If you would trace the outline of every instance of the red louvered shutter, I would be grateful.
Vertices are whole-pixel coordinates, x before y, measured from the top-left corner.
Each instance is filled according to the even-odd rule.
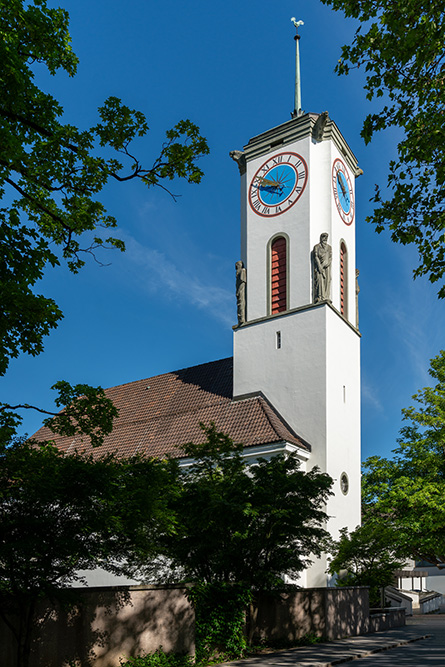
[[[286,240],[282,236],[274,240],[271,249],[271,310],[272,314],[287,310],[287,284],[286,286],[287,273],[286,260],[287,262]]]
[[[347,262],[346,253],[346,248],[344,243],[341,243],[340,252],[340,298],[341,314],[346,317],[346,260]]]

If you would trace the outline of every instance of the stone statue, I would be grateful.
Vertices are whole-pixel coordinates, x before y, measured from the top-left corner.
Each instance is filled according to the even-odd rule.
[[[330,301],[331,277],[332,247],[327,243],[328,237],[327,233],[320,234],[320,242],[314,246],[313,253],[313,300],[315,304],[323,301]]]
[[[242,261],[237,261],[235,265],[236,271],[236,289],[237,309],[238,325],[244,324],[246,321],[246,292],[247,274],[246,270]]]
[[[246,161],[245,154],[243,151],[237,150],[233,150],[235,151],[230,151],[229,155],[237,164],[239,169],[240,175],[243,175],[246,171]]]
[[[356,270],[355,292],[356,298],[356,327],[358,330],[359,324],[359,307],[358,305],[360,288],[358,282],[359,271],[357,268]]]
[[[328,111],[325,111],[321,114],[320,114],[312,130],[312,135],[315,141],[320,142],[323,140],[323,133],[326,126],[329,120],[329,116]]]

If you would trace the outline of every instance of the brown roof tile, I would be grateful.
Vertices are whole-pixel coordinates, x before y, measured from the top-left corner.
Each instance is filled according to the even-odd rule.
[[[206,437],[198,424],[214,422],[218,430],[227,433],[236,443],[242,443],[245,447],[286,441],[309,450],[308,445],[295,434],[263,396],[259,394],[235,400],[232,399],[233,374],[233,358],[227,358],[106,389],[106,394],[120,411],[114,425],[113,431],[106,439],[99,452],[116,452],[122,456],[129,456],[140,452],[155,457],[166,455],[180,456],[179,446],[187,442],[202,443]],[[39,440],[52,439],[62,451],[90,450],[89,438],[56,436],[43,426],[33,437]]]

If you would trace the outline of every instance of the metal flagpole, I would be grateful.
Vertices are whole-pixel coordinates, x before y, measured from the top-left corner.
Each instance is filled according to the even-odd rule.
[[[291,115],[295,117],[301,116],[303,112],[301,106],[301,88],[300,67],[300,63],[299,44],[300,36],[297,29],[305,23],[301,20],[297,21],[294,16],[290,19],[294,25],[296,29],[296,34],[294,38],[296,42],[296,58],[295,81],[295,95],[294,110]]]

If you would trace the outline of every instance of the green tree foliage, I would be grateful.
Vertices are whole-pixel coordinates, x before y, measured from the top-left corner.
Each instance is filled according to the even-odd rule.
[[[195,612],[195,626],[196,658],[197,662],[206,665],[210,662],[219,662],[242,657],[247,649],[247,642],[245,629],[246,623],[246,610],[252,600],[252,591],[244,584],[218,582],[210,583],[198,582],[188,590],[187,594],[193,605]]]
[[[196,664],[192,657],[188,655],[177,654],[173,653],[165,653],[163,649],[161,648],[154,652],[140,656],[130,658],[127,660],[120,658],[120,663],[121,667],[192,667]]]
[[[235,582],[263,588],[269,588],[281,583],[284,573],[294,577],[308,564],[311,554],[320,555],[322,538],[326,536],[324,525],[326,518],[324,507],[332,482],[330,477],[315,470],[306,473],[299,470],[299,460],[294,456],[277,456],[268,461],[260,459],[257,464],[249,466],[242,457],[242,445],[234,445],[229,437],[219,432],[212,425],[204,428],[208,440],[202,445],[186,444],[182,449],[182,455],[192,459],[192,465],[182,471],[182,479],[177,496],[172,499],[172,509],[176,517],[177,527],[174,535],[165,535],[161,541],[160,550],[169,560],[171,567],[188,580],[210,583],[223,582]]]
[[[347,529],[342,530],[339,540],[331,544],[332,559],[329,566],[329,573],[338,575],[337,586],[370,586],[370,607],[378,607],[381,603],[381,588],[393,583],[395,570],[400,569],[405,562],[397,554],[397,545],[395,545],[393,528],[378,521],[368,520],[349,535]]]
[[[365,120],[361,136],[369,143],[375,132],[390,127],[402,129],[403,137],[398,146],[397,159],[390,162],[387,191],[377,185],[374,199],[376,207],[369,220],[375,224],[377,233],[388,227],[392,240],[398,243],[416,245],[419,255],[419,264],[414,273],[415,277],[426,274],[431,282],[442,281],[438,294],[441,299],[445,297],[443,278],[445,271],[445,128],[444,120],[445,102],[445,5],[443,0],[406,0],[400,3],[389,0],[321,0],[326,4],[360,21],[351,45],[342,47],[342,56],[336,69],[339,74],[346,74],[353,68],[362,67],[366,73],[365,91],[368,99],[380,98],[382,102],[381,110],[369,114]]]
[[[445,561],[445,352],[441,351],[439,355],[431,360],[430,375],[437,382],[434,386],[424,388],[412,397],[417,405],[403,410],[403,417],[407,423],[403,428],[392,460],[374,456],[365,461],[363,479],[363,506],[365,519],[379,521],[382,528],[392,530],[394,547],[405,556],[429,561],[435,564]]]
[[[81,129],[62,121],[63,109],[57,100],[35,84],[34,68],[45,66],[51,76],[62,70],[70,76],[75,76],[78,61],[71,47],[68,29],[69,15],[64,9],[48,7],[45,0],[0,0],[0,200],[0,374],[5,374],[10,359],[22,353],[37,355],[43,350],[43,339],[60,321],[62,314],[55,301],[35,292],[36,285],[47,267],[66,262],[71,271],[77,272],[85,262],[85,253],[93,253],[102,246],[124,249],[123,242],[107,234],[118,224],[96,197],[110,180],[119,183],[137,179],[146,187],[159,186],[163,188],[176,177],[198,184],[203,174],[196,161],[208,152],[208,147],[197,126],[185,119],[166,132],[166,141],[150,165],[143,165],[134,154],[131,143],[148,132],[145,114],[131,109],[115,97],[108,98],[98,110],[98,123],[90,129]],[[2,419],[10,425],[9,416]]]
[[[82,581],[79,571],[99,567],[119,573],[131,559],[138,542],[143,539],[147,556],[153,556],[157,533],[172,530],[171,514],[167,507],[165,489],[174,484],[176,467],[171,463],[148,460],[140,457],[119,461],[114,456],[88,457],[75,453],[66,457],[52,446],[17,440],[0,451],[0,616],[13,633],[17,643],[17,667],[27,667],[35,608],[38,598],[64,599],[71,583]]]

